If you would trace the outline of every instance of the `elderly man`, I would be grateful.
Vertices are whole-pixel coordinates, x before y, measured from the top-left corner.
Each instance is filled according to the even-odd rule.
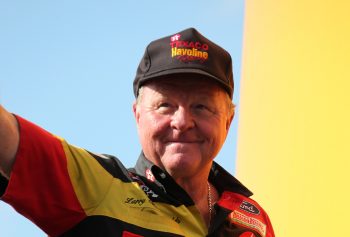
[[[231,101],[233,93],[233,78],[231,57],[226,51],[203,36],[196,30],[192,28],[152,42],[148,46],[138,68],[134,84],[134,91],[136,98],[133,108],[141,144],[142,151],[135,168],[127,169],[113,156],[95,154],[84,149],[70,145],[63,139],[53,135],[20,117],[11,114],[1,107],[0,112],[0,172],[0,198],[10,204],[20,213],[31,220],[50,236],[114,236],[131,237],[150,236],[154,237],[181,236],[195,237],[204,236],[261,237],[274,237],[273,230],[267,215],[261,207],[249,197],[252,193],[221,167],[213,161],[225,141],[234,113],[234,107]]]

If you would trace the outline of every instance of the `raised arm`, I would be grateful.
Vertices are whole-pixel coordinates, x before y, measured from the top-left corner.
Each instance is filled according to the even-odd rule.
[[[9,178],[15,158],[19,142],[19,131],[17,121],[14,115],[13,115],[7,111],[0,105],[0,172],[5,178],[9,179]]]

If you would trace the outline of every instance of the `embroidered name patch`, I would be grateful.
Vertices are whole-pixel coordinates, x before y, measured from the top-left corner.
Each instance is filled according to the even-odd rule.
[[[262,237],[265,237],[266,235],[266,225],[262,222],[256,218],[249,216],[246,215],[236,210],[234,210],[230,215],[231,222],[232,222],[239,225],[244,226],[257,231]]]

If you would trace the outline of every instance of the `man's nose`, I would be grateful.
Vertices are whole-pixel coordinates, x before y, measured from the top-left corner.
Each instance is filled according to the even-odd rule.
[[[178,130],[183,131],[185,131],[194,127],[195,123],[193,115],[192,115],[190,110],[182,107],[179,107],[173,115],[172,118],[171,123],[171,127]]]

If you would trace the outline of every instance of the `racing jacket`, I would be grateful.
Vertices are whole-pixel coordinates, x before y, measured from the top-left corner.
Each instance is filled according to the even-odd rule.
[[[0,177],[0,195],[1,199],[11,205],[20,213],[32,221],[50,236],[71,237],[93,237],[97,236],[110,237],[176,237],[180,236],[195,237],[211,236],[224,237],[274,237],[273,229],[266,213],[255,201],[249,198],[252,193],[219,165],[214,162],[210,173],[209,180],[219,192],[220,197],[215,206],[215,214],[209,229],[188,194],[174,181],[170,175],[152,163],[141,153],[135,167],[127,170],[115,156],[94,154],[86,150],[69,144],[64,140],[17,116],[20,128],[20,142],[14,166],[9,181]]]

